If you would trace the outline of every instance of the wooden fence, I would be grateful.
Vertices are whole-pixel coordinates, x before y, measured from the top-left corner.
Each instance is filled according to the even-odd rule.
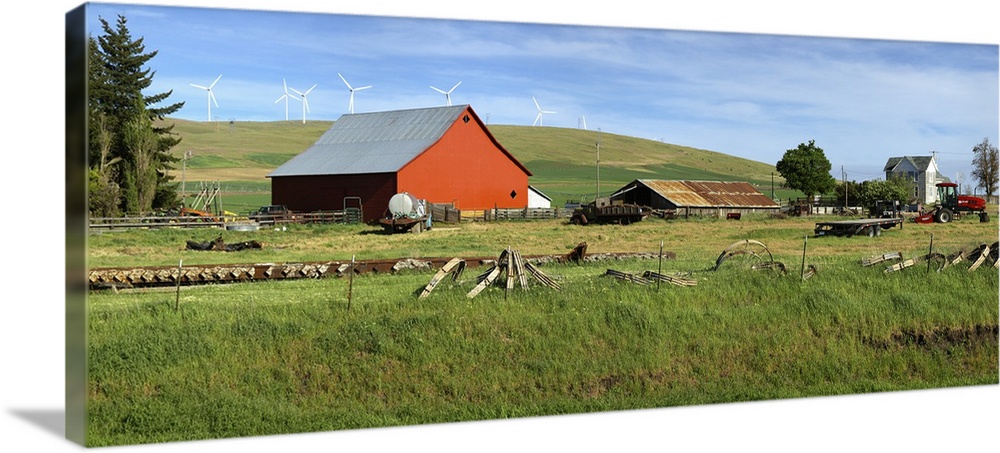
[[[322,211],[303,213],[294,213],[293,217],[277,216],[258,216],[252,220],[247,216],[238,216],[222,215],[209,217],[187,216],[134,216],[112,217],[92,217],[89,221],[89,229],[96,230],[134,229],[141,228],[150,229],[176,227],[181,228],[216,227],[222,228],[236,224],[255,224],[261,226],[267,226],[281,224],[360,223],[362,218],[361,211],[354,209]]]
[[[458,210],[451,204],[430,204],[430,210],[433,222],[455,223],[466,221],[485,221],[483,222],[506,220],[543,220],[561,218],[569,218],[572,213],[572,209],[558,208],[499,208],[483,210]]]

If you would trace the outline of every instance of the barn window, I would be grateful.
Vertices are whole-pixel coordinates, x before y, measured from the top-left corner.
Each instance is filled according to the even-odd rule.
[[[467,123],[470,121],[470,117],[467,115],[466,114],[463,118],[463,120],[466,124]]]
[[[514,190],[512,190],[510,194],[510,196],[512,199],[516,198],[517,194],[518,193]]]

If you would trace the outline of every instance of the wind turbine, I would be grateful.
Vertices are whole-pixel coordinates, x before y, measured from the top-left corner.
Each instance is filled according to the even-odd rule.
[[[557,112],[553,111],[544,111],[542,110],[534,97],[532,97],[538,111],[538,113],[533,124],[533,126],[537,125],[542,127],[542,120],[543,114],[553,114]]]
[[[285,110],[286,122],[289,119],[288,114],[288,99],[291,98],[298,100],[298,99],[288,93],[288,87],[286,82],[283,77],[284,94],[276,100],[275,104],[283,100],[285,101]]]
[[[211,110],[211,106],[213,102],[218,108],[218,104],[214,95],[212,89],[222,76],[221,73],[208,87],[204,86],[198,85],[191,83],[190,85],[196,88],[203,89],[207,91],[208,101],[208,120],[211,121],[212,119]]]
[[[462,82],[460,81],[454,86],[449,90],[447,91],[442,90],[433,86],[430,86],[432,89],[446,96],[447,103],[447,107],[452,105],[450,97],[450,95]]]
[[[300,92],[292,88],[288,88],[300,96],[302,102],[303,108],[303,112],[302,121],[304,125],[306,122],[306,112],[309,111],[307,96],[316,86],[315,84],[304,92]]]
[[[354,114],[354,95],[355,91],[359,91],[373,87],[371,85],[355,88],[354,89],[339,72],[338,75],[349,89],[350,91],[349,113]]]

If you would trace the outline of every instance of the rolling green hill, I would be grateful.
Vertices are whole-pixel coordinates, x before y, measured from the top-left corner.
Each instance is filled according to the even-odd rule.
[[[600,194],[606,195],[635,179],[654,179],[746,181],[759,185],[762,192],[769,193],[774,165],[745,159],[716,152],[610,133],[566,128],[490,125],[489,129],[500,143],[533,173],[530,183],[550,196],[556,206],[568,199],[592,199],[596,190],[597,168],[597,143],[600,139]],[[197,122],[177,119],[168,119],[183,142],[172,150],[178,156],[189,150],[194,154],[185,165],[185,181],[224,181],[249,187],[264,188],[268,186],[267,173],[310,146],[332,125],[332,121],[311,121],[304,124],[294,121],[218,123]],[[775,190],[779,197],[795,196],[793,191]],[[180,164],[174,174],[180,180]]]

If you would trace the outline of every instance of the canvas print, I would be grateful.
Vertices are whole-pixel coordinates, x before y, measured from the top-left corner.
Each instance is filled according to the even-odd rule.
[[[86,173],[68,180],[68,212],[83,225],[84,264],[66,280],[84,296],[68,301],[67,379],[68,436],[88,448],[740,403],[998,384],[998,45],[943,43],[87,2],[67,14],[68,112],[69,158],[85,162]]]

